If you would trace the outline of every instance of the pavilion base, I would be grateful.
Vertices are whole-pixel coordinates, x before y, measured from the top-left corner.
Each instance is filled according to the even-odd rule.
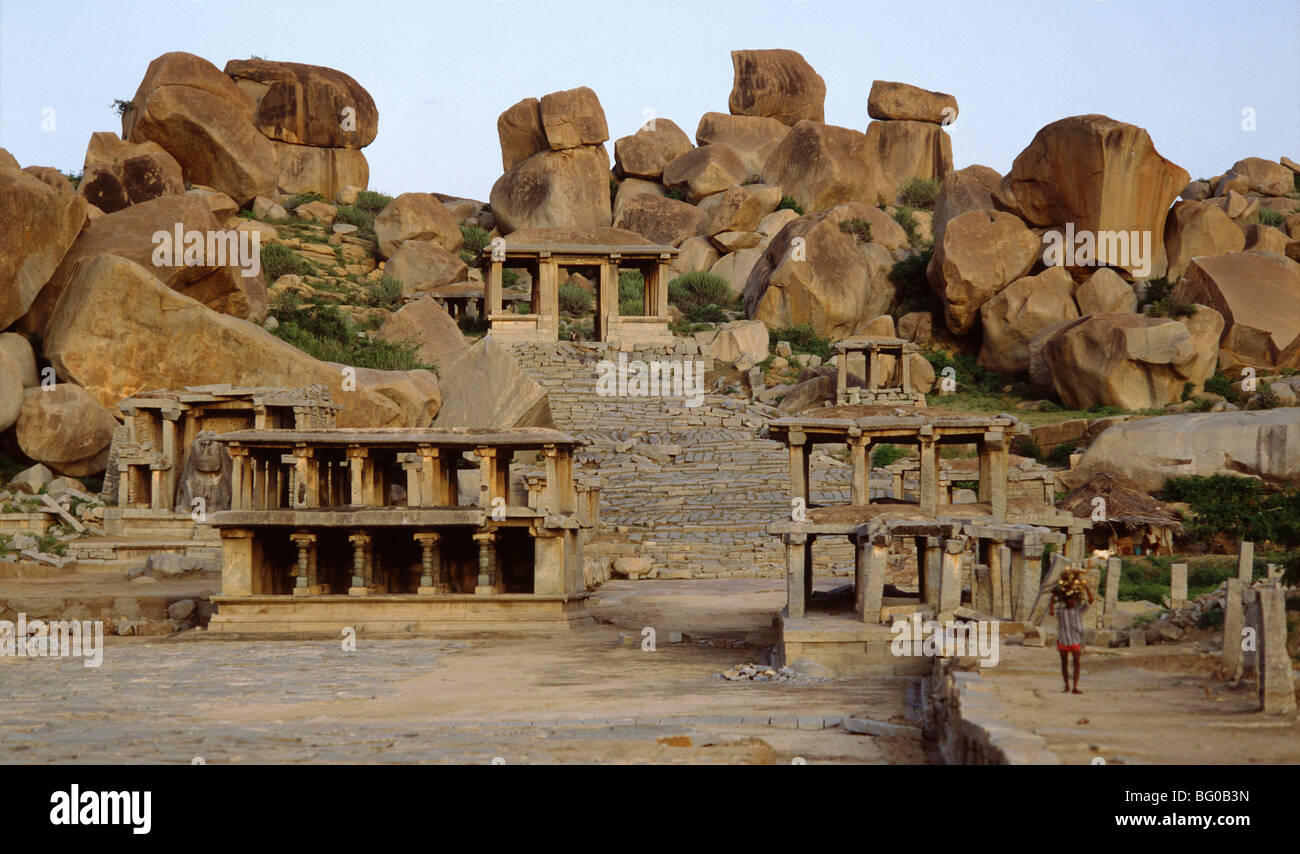
[[[933,659],[927,656],[893,655],[890,644],[897,636],[888,625],[863,622],[854,615],[812,614],[802,618],[788,618],[783,611],[778,620],[782,638],[775,651],[777,667],[791,665],[803,659],[825,667],[837,678],[851,678],[868,676],[922,676],[931,673]]]
[[[218,610],[209,623],[208,632],[250,634],[306,634],[338,639],[343,628],[354,628],[358,634],[404,636],[475,632],[557,630],[586,627],[594,622],[586,608],[587,593],[568,595],[500,594],[486,596],[467,594],[414,595],[410,594],[330,595],[311,598],[280,595],[263,595],[211,598]]]

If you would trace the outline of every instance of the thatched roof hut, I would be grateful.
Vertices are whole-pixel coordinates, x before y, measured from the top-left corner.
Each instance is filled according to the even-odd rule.
[[[1117,473],[1103,471],[1095,474],[1056,504],[1057,509],[1081,518],[1094,519],[1094,525],[1088,535],[1089,545],[1094,548],[1104,548],[1122,553],[1132,553],[1138,549],[1160,553],[1172,552],[1172,536],[1184,530],[1176,513],[1167,505],[1150,496],[1133,480]],[[1100,518],[1093,517],[1101,510]],[[1104,504],[1097,501],[1100,497]]]

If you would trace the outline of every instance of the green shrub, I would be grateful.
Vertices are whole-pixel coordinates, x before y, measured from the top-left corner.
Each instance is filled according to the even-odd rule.
[[[925,179],[918,177],[913,177],[904,187],[901,195],[905,205],[919,209],[933,210],[940,188],[940,182],[935,179]]]
[[[872,239],[870,221],[860,218],[851,218],[841,221],[839,226],[841,231],[854,236],[859,242],[866,243],[870,243]]]
[[[807,322],[773,330],[770,335],[770,342],[773,347],[780,341],[788,341],[793,352],[817,355],[825,362],[831,357],[832,353],[829,339],[819,336],[811,323]]]
[[[273,332],[276,336],[318,359],[359,367],[389,370],[437,369],[435,365],[421,362],[416,354],[419,347],[419,341],[391,342],[358,334],[355,324],[334,306],[300,305],[295,297],[286,296],[276,300],[268,311],[279,323]]]
[[[520,283],[520,278],[516,270],[509,268],[503,268],[502,273],[502,282],[503,288],[517,288]]]
[[[560,284],[558,290],[558,297],[559,309],[562,314],[574,316],[587,314],[593,310],[594,296],[579,286],[566,281]]]
[[[618,283],[619,303],[619,314],[625,316],[639,316],[644,314],[644,279],[642,273],[636,270],[620,271]]]
[[[888,274],[889,278],[896,285],[895,310],[896,317],[911,312],[923,311],[934,313],[941,317],[943,309],[942,304],[933,292],[926,275],[926,270],[933,253],[933,242],[929,242],[916,249],[907,257],[895,263]]]
[[[1300,544],[1300,491],[1293,485],[1279,492],[1267,492],[1258,480],[1230,475],[1213,475],[1169,478],[1161,495],[1166,500],[1186,503],[1192,507],[1192,516],[1183,520],[1186,538],[1193,541],[1207,542],[1216,534],[1222,533],[1232,539],[1274,543],[1285,548],[1292,548]]]
[[[1232,380],[1221,370],[1216,370],[1215,374],[1204,382],[1204,391],[1219,395],[1235,403],[1239,398],[1239,394],[1232,384]]]
[[[389,276],[382,276],[379,280],[367,283],[364,286],[366,304],[372,306],[394,311],[400,308],[403,294],[403,287],[401,281]]]
[[[668,287],[669,302],[687,314],[693,309],[711,305],[721,308],[733,304],[735,300],[728,281],[720,275],[704,271],[694,271],[679,275],[670,281]]]
[[[907,205],[902,205],[896,208],[893,218],[904,230],[906,234],[910,245],[916,245],[920,237],[918,227],[914,217],[914,209]]]
[[[314,269],[310,263],[283,244],[277,243],[270,243],[261,247],[260,253],[262,269],[268,281],[272,282],[281,276],[287,274],[310,275]]]
[[[1279,212],[1266,208],[1259,209],[1259,224],[1272,227],[1279,228],[1283,227],[1286,221],[1286,216]]]
[[[460,229],[464,240],[464,244],[460,252],[461,259],[471,266],[478,266],[482,250],[487,247],[491,239],[488,231],[478,226],[469,226],[461,225]]]
[[[904,450],[893,444],[886,443],[877,446],[872,453],[872,465],[878,467],[886,467],[907,455]]]
[[[1145,294],[1139,305],[1139,311],[1153,317],[1171,317],[1190,316],[1197,312],[1193,304],[1173,302],[1172,293],[1175,284],[1163,277],[1147,280]]]
[[[293,210],[302,204],[316,201],[324,201],[324,197],[320,193],[313,191],[310,191],[293,195],[283,206],[287,210]]]
[[[1261,381],[1258,385],[1257,393],[1258,395],[1258,407],[1262,409],[1270,409],[1275,408],[1280,405],[1280,401],[1276,393],[1273,389],[1271,383]]]
[[[804,210],[792,196],[786,195],[781,198],[777,206],[776,210],[780,210],[787,209],[795,211],[800,216],[804,216]]]
[[[75,189],[79,188],[79,185],[84,175],[84,171],[80,171],[75,173],[69,172],[61,173],[69,180],[73,187]]]
[[[1070,457],[1077,449],[1077,445],[1072,442],[1064,442],[1053,447],[1047,454],[1043,462],[1056,466],[1068,466]]]
[[[357,236],[375,242],[374,226],[375,212],[355,204],[340,206],[336,209],[335,222],[350,224],[357,227]]]
[[[976,363],[976,357],[962,352],[952,356],[943,351],[928,351],[923,354],[933,367],[937,378],[941,376],[944,368],[953,367],[959,392],[971,392],[994,393],[999,392],[1006,379]]]
[[[124,116],[126,112],[133,110],[135,106],[132,100],[114,99],[111,105],[115,113],[119,116]]]
[[[693,323],[723,323],[727,321],[728,317],[722,308],[714,304],[700,306],[694,306],[685,312],[686,318]]]
[[[667,189],[666,197],[678,201],[687,201],[686,195],[676,188]]]

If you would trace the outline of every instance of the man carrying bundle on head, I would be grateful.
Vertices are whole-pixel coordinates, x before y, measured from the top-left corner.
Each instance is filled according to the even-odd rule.
[[[1058,617],[1057,647],[1061,658],[1061,671],[1065,686],[1062,693],[1070,692],[1069,657],[1073,655],[1073,694],[1082,694],[1078,686],[1082,645],[1083,623],[1082,614],[1093,602],[1093,595],[1085,580],[1082,570],[1070,569],[1063,571],[1053,591],[1049,605],[1049,613]],[[1060,613],[1056,613],[1058,601],[1060,605]],[[1086,594],[1087,604],[1082,600]]]

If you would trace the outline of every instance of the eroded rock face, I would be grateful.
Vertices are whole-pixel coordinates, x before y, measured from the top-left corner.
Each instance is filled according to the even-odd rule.
[[[790,127],[777,119],[755,116],[732,115],[714,112],[708,112],[701,117],[695,136],[697,144],[701,146],[717,144],[726,145],[737,153],[748,174],[752,176],[762,175],[765,161],[790,131]]]
[[[268,138],[295,145],[348,149],[359,149],[373,142],[377,134],[378,113],[372,97],[354,78],[333,68],[300,63],[250,59],[228,61],[223,71],[257,104],[252,119],[257,129]]]
[[[804,216],[788,224],[770,243],[751,272],[745,288],[747,315],[775,328],[810,322],[820,335],[836,341],[854,334],[859,328],[889,310],[896,288],[887,278],[894,261],[890,251],[878,243],[863,243],[839,227],[844,220],[867,217],[872,209],[860,204],[846,204],[825,212]]]
[[[1104,313],[1131,313],[1136,311],[1137,297],[1132,287],[1119,274],[1108,268],[1100,268],[1075,290],[1075,299],[1081,315]]]
[[[9,429],[16,421],[20,413],[23,401],[24,381],[22,367],[6,350],[0,349],[0,432]]]
[[[946,324],[954,334],[965,334],[973,328],[981,306],[1006,286],[1028,273],[1038,257],[1039,240],[1017,216],[1001,211],[971,210],[947,222],[942,241],[938,242],[926,272],[932,288],[944,305]]]
[[[1232,354],[1239,363],[1270,368],[1281,364],[1281,354],[1300,338],[1300,275],[1294,262],[1272,255],[1247,252],[1232,252],[1218,257],[1201,257],[1193,259],[1170,297],[1175,302],[1202,303],[1211,307],[1224,317],[1225,328],[1221,346]]]
[[[516,165],[536,153],[548,149],[549,145],[542,124],[539,98],[524,98],[500,114],[497,123],[498,134],[502,151],[503,170],[508,171]]]
[[[376,334],[383,340],[398,342],[408,340],[415,340],[419,345],[416,355],[421,362],[437,366],[441,369],[457,359],[468,349],[469,345],[454,319],[432,298],[419,298],[407,304],[387,318]]]
[[[333,400],[344,407],[337,417],[339,427],[428,426],[441,401],[436,377],[429,371],[372,371],[319,361],[254,324],[216,312],[159,282],[148,269],[116,255],[102,254],[78,264],[50,321],[45,339],[45,352],[59,376],[77,382],[106,408],[141,390],[225,383],[236,385],[296,387],[318,384],[326,386]]]
[[[60,383],[49,389],[35,388],[27,389],[22,396],[22,407],[15,425],[15,437],[23,453],[63,475],[77,477],[100,473],[105,469],[113,431],[118,423],[104,406],[77,384]]]
[[[634,134],[620,138],[615,143],[615,172],[621,177],[629,177],[657,181],[662,175],[664,167],[670,162],[693,148],[690,140],[682,129],[668,119],[654,118],[653,127],[643,126]]]
[[[376,216],[374,227],[380,253],[384,258],[391,258],[403,242],[410,240],[431,240],[450,253],[456,253],[463,247],[464,239],[458,224],[443,203],[429,193],[411,192],[399,195]]]
[[[435,427],[480,427],[486,424],[502,427],[554,427],[547,392],[520,367],[508,349],[497,342],[489,335],[474,344],[458,358],[440,370],[443,381],[444,405],[434,423]]]
[[[731,52],[734,71],[733,87],[729,99],[729,109],[732,114],[773,118],[792,126],[801,120],[824,121],[825,82],[798,52],[784,49],[767,50],[736,50]]]
[[[758,320],[732,321],[718,328],[718,332],[708,347],[708,354],[718,361],[736,365],[745,370],[767,357],[769,346],[768,327]]]
[[[671,161],[663,168],[662,181],[666,187],[681,192],[693,205],[708,196],[740,185],[746,179],[746,170],[737,153],[727,146],[714,144],[692,149]]]
[[[812,121],[797,123],[771,154],[762,169],[765,182],[779,186],[785,194],[792,196],[808,214],[851,202],[860,202],[873,206],[893,199],[888,198],[889,184],[872,159],[866,134],[850,129]]]
[[[1185,383],[1203,383],[1206,376],[1197,374],[1204,366],[1187,327],[1176,320],[1133,314],[1095,314],[1061,326],[1044,344],[1041,355],[1060,400],[1071,409],[1086,409],[1099,405],[1108,405],[1139,411],[1180,401]]]
[[[906,83],[876,80],[872,84],[868,100],[868,114],[871,119],[917,121],[948,125],[954,122],[958,114],[957,102],[954,96],[944,93],[926,90]]]
[[[609,226],[611,222],[608,157],[601,146],[585,146],[568,150],[539,152],[518,163],[498,179],[491,191],[490,202],[502,234],[526,228],[574,227],[579,228]]]
[[[946,224],[959,214],[972,210],[994,210],[993,194],[1002,179],[1001,175],[989,167],[976,164],[948,174],[943,180],[936,200],[931,222],[932,232],[936,245],[941,241]]]
[[[258,106],[236,83],[209,62],[191,54],[176,52],[163,55],[151,62],[132,101],[133,107],[123,114],[123,137],[133,142],[155,141],[181,165],[186,180],[222,191],[243,206],[259,195],[270,195],[274,189],[277,172],[276,154],[269,140],[252,124]]]
[[[1270,196],[1283,196],[1294,189],[1294,173],[1286,166],[1276,162],[1257,157],[1249,157],[1241,160],[1233,165],[1228,175],[1242,177],[1247,191]]]
[[[542,126],[549,148],[554,151],[601,144],[609,139],[605,114],[594,91],[586,86],[547,94],[540,99],[540,113]]]
[[[469,268],[459,256],[449,252],[433,240],[411,240],[403,241],[385,266],[385,275],[392,276],[403,284],[403,295],[413,295],[455,282],[467,280]]]
[[[677,246],[687,239],[704,231],[707,216],[701,209],[682,201],[649,194],[637,194],[622,200],[616,208],[613,227],[638,233],[654,244]]]
[[[994,195],[1001,207],[1017,214],[1031,226],[1061,228],[1071,223],[1075,232],[1150,232],[1152,255],[1146,275],[1161,276],[1167,268],[1163,237],[1168,207],[1188,183],[1188,173],[1159,155],[1145,129],[1096,114],[1064,118],[1043,127],[1016,159]],[[1097,262],[1137,272],[1142,265],[1134,258],[1107,258],[1099,248]]]
[[[1090,443],[1077,468],[1068,473],[1067,486],[1073,488],[1100,470],[1118,471],[1138,482],[1145,490],[1160,491],[1167,478],[1221,474],[1254,475],[1276,483],[1293,483],[1300,478],[1300,408],[1288,407],[1268,410],[1170,415],[1126,421],[1109,427]]]
[[[173,245],[176,226],[180,224],[182,232],[218,233],[224,231],[206,199],[199,195],[169,195],[132,205],[117,212],[94,219],[78,236],[23,321],[24,330],[44,335],[57,302],[78,263],[104,252],[126,258],[146,268],[164,284],[220,312],[247,319],[260,320],[265,314],[267,297],[265,280],[262,275],[244,276],[238,260],[226,256],[224,264],[216,264],[221,258],[210,258],[205,251],[200,264],[173,264],[174,258],[161,258],[165,263],[155,264],[155,255],[162,244],[153,239],[158,231],[166,232]]]
[[[59,265],[85,223],[87,206],[84,200],[73,194],[59,192],[38,179],[19,170],[0,166],[0,210],[4,211],[5,226],[0,232],[0,329],[7,327],[26,313]]]
[[[130,143],[109,132],[98,132],[93,134],[86,153],[83,176],[77,188],[78,194],[105,213],[112,213],[130,205],[166,195],[179,195],[186,191],[181,165],[156,142]]]
[[[950,138],[940,125],[921,121],[872,121],[866,129],[867,146],[875,163],[881,166],[890,186],[886,193],[892,201],[913,178],[942,181],[953,169]]]
[[[277,155],[278,171],[275,188],[281,193],[291,195],[310,192],[320,193],[325,199],[334,199],[344,187],[367,188],[369,178],[369,165],[361,150],[345,148],[325,148],[271,141]]]
[[[1205,202],[1179,201],[1172,208],[1166,221],[1164,239],[1168,259],[1167,278],[1174,282],[1183,275],[1193,258],[1200,256],[1215,256],[1238,251],[1244,247],[1244,234],[1220,207]]]
[[[984,337],[978,362],[989,369],[1009,375],[1025,372],[1029,367],[1029,342],[1046,326],[1080,316],[1073,298],[1073,279],[1063,267],[1053,267],[1035,276],[1023,277],[1013,282],[982,305],[979,311]]]

